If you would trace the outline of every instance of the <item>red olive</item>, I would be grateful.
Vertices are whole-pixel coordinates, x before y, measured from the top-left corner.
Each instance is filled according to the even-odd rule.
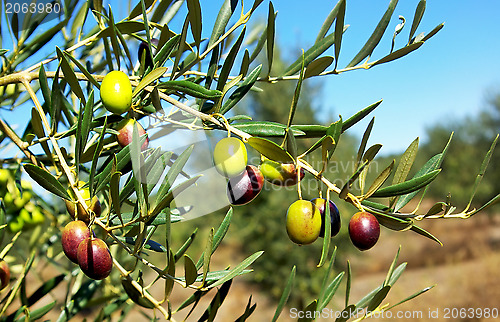
[[[264,181],[264,179],[260,171],[257,167],[252,165],[248,165],[243,173],[236,177],[230,179],[228,183],[228,187],[227,191],[230,202],[234,205],[243,205],[248,203],[254,199],[258,195],[262,189]]]
[[[375,216],[370,213],[366,212],[357,212],[351,219],[349,223],[349,232],[350,238],[354,246],[361,250],[367,250],[374,246],[377,242],[379,238],[380,232],[380,226]]]
[[[103,279],[110,275],[113,263],[112,257],[108,247],[104,241],[97,238],[89,237],[82,241],[78,247],[77,254],[77,259],[81,270],[90,278],[97,280]]]

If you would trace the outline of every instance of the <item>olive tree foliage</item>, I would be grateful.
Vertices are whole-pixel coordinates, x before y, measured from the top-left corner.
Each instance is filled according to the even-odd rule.
[[[105,74],[113,70],[125,70],[133,86],[133,106],[128,115],[149,124],[147,128],[153,146],[156,139],[167,139],[180,131],[196,134],[213,131],[238,137],[258,153],[272,160],[295,164],[318,182],[326,200],[334,195],[356,209],[374,214],[382,226],[403,233],[414,232],[439,243],[439,239],[417,225],[423,219],[468,218],[498,200],[498,195],[480,208],[459,211],[447,201],[438,202],[430,209],[400,210],[414,198],[423,198],[428,185],[438,176],[448,145],[426,162],[412,179],[407,176],[417,152],[418,142],[413,142],[399,160],[391,163],[371,182],[366,181],[366,171],[383,145],[366,146],[373,122],[368,127],[359,145],[354,172],[342,187],[332,184],[325,171],[343,134],[383,103],[379,100],[351,115],[343,115],[330,124],[298,124],[294,118],[303,82],[312,77],[339,77],[342,73],[370,69],[403,57],[421,47],[442,28],[443,24],[426,33],[416,33],[427,3],[423,0],[418,3],[404,47],[391,49],[385,56],[376,59],[370,56],[388,29],[398,1],[392,0],[369,38],[346,66],[338,66],[342,42],[347,27],[344,23],[346,0],[340,0],[326,17],[314,44],[280,74],[272,73],[276,13],[272,2],[225,0],[212,27],[202,24],[203,9],[199,1],[141,1],[132,4],[130,14],[120,22],[114,18],[113,8],[100,1],[64,1],[58,18],[45,26],[43,13],[4,15],[9,27],[2,25],[2,43],[12,42],[11,50],[1,49],[0,84],[3,88],[1,103],[3,111],[23,109],[29,121],[25,128],[11,126],[8,117],[0,118],[1,148],[16,147],[16,156],[2,155],[3,168],[13,172],[13,184],[22,192],[22,178],[26,173],[44,193],[34,194],[32,201],[46,217],[44,223],[10,232],[6,228],[17,216],[2,206],[0,227],[4,242],[0,256],[16,269],[15,278],[2,293],[0,315],[12,320],[35,319],[58,310],[59,320],[68,320],[84,309],[93,308],[97,322],[118,315],[124,317],[133,307],[151,318],[213,320],[228,294],[233,279],[251,272],[253,262],[266,260],[266,254],[258,250],[223,270],[212,270],[210,264],[236,213],[230,205],[220,225],[211,229],[203,251],[195,256],[186,254],[197,235],[196,226],[187,241],[174,239],[176,225],[187,220],[196,207],[179,207],[177,198],[187,194],[204,179],[186,165],[200,145],[192,144],[180,151],[166,151],[161,144],[141,152],[143,138],[134,131],[131,144],[121,149],[115,141],[115,126],[124,117],[107,113],[97,93]],[[99,216],[91,215],[90,225],[94,233],[110,245],[114,264],[111,276],[101,281],[89,280],[62,255],[60,240],[62,227],[72,219],[61,205],[61,199],[76,202],[88,211],[88,206],[78,187],[79,180],[86,182],[91,196],[99,196],[103,210]],[[406,263],[399,264],[396,256],[380,286],[359,300],[350,298],[351,280],[350,268],[331,277],[336,250],[330,237],[330,222],[326,220],[325,236],[313,270],[321,269],[323,279],[318,295],[300,310],[308,312],[320,311],[327,306],[342,282],[346,282],[344,321],[352,317],[347,314],[363,308],[367,314],[393,308],[382,302],[406,267]],[[232,110],[251,90],[259,91],[259,84],[276,84],[295,81],[295,91],[289,98],[288,121],[281,123],[234,114]],[[258,6],[269,7],[266,27],[253,39],[248,23]],[[297,267],[293,266],[287,279],[282,281],[283,289],[273,320],[280,315],[293,288]],[[66,297],[41,306],[36,303],[62,283],[66,283]],[[245,321],[257,307],[249,294],[248,304],[230,318]],[[174,306],[170,300],[175,285],[191,291],[183,302]],[[474,185],[471,200],[486,168],[495,144],[495,139],[482,164]],[[168,23],[184,4],[188,10],[181,26],[173,26]],[[200,317],[193,317],[193,310],[205,295],[212,298]],[[145,42],[146,52],[152,53],[150,64],[146,53],[136,62],[132,54],[140,42]],[[33,275],[41,280],[40,288],[28,294],[25,283]],[[267,69],[254,63],[261,51],[267,56]],[[48,279],[34,273],[40,268],[59,274]],[[302,139],[314,139],[309,147],[297,149]],[[404,24],[400,22],[392,38],[401,37]],[[149,289],[158,286],[164,290],[154,297]],[[399,304],[431,289],[427,288],[410,295]],[[322,161],[312,166],[308,159],[315,156]],[[302,199],[300,181],[295,192]],[[39,60],[29,66],[30,57]],[[351,189],[355,181],[361,189]],[[201,34],[211,34],[206,40]],[[392,182],[385,181],[393,174]]]

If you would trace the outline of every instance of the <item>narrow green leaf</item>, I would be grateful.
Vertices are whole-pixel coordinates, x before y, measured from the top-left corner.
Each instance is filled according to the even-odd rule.
[[[279,301],[274,315],[272,319],[272,322],[276,321],[280,315],[287,301],[292,289],[294,282],[296,272],[296,268],[295,264],[292,268],[290,275],[288,279],[287,283],[284,288],[281,296]]]
[[[240,317],[235,320],[237,322],[243,322],[247,321],[249,316],[253,313],[255,309],[257,304],[256,303],[252,305],[251,304],[252,299],[252,295],[250,295],[249,300],[246,307],[244,312]]]
[[[341,271],[336,277],[328,286],[326,290],[324,299],[320,304],[318,301],[318,307],[319,311],[323,310],[328,304],[331,300],[335,294],[340,284],[345,273]]]
[[[470,213],[471,216],[495,204],[499,201],[500,201],[500,194],[497,194],[496,196],[491,199],[486,203],[482,206],[475,210]]]
[[[222,270],[218,271],[213,271],[208,273],[206,279],[207,282],[211,282],[216,281],[227,275],[230,271],[231,270]],[[248,274],[253,272],[253,270],[249,269],[248,270],[244,270],[237,276]],[[202,274],[198,274],[198,276],[195,282],[201,282],[203,277]],[[181,276],[177,278],[180,280],[184,282],[185,278]]]
[[[201,39],[202,25],[202,13],[200,5],[199,0],[187,0],[188,14],[189,19],[192,33],[195,43],[196,47],[200,48]]]
[[[112,174],[110,181],[110,194],[112,206],[112,208],[116,214],[122,218],[121,216],[121,212],[120,193],[120,189],[119,185],[121,176],[121,172],[116,172]]]
[[[369,197],[383,185],[390,175],[394,166],[394,160],[393,160],[390,165],[383,170],[377,177],[373,182],[372,184],[366,193],[366,194],[363,195],[363,199],[369,198]]]
[[[250,56],[249,60],[249,64],[253,62],[258,56],[262,50],[265,43],[267,39],[267,25],[263,31],[262,31],[258,41],[255,47]]]
[[[209,47],[216,43],[219,38],[224,34],[226,27],[230,19],[236,8],[238,1],[236,0],[225,0],[223,4],[220,9],[217,17],[208,43],[208,47]]]
[[[498,140],[499,136],[498,134],[497,134],[483,160],[478,174],[477,175],[473,186],[471,195],[468,203],[465,209],[469,209],[470,206],[477,191],[477,189],[483,178],[492,156]]]
[[[285,163],[289,163],[294,161],[290,154],[281,147],[275,143],[269,140],[262,138],[256,137],[252,137],[247,140],[247,143],[251,146],[256,150],[267,158],[274,161]]]
[[[229,228],[232,219],[233,213],[233,209],[234,208],[230,207],[223,220],[215,233],[213,237],[213,240],[211,252],[213,254],[220,244],[225,236]],[[196,265],[197,269],[201,268],[203,256],[203,254],[198,261]]]
[[[188,188],[192,185],[196,183],[196,182],[202,175],[198,175],[187,180],[181,183],[171,190],[162,198],[157,197],[156,205],[150,215],[150,220],[154,220],[163,209],[167,208],[176,196]]]
[[[98,83],[92,75],[93,74],[89,73],[87,69],[74,57],[66,51],[63,51],[63,53],[65,57],[70,59],[78,68],[87,78],[92,84],[98,88],[100,87],[99,83]]]
[[[198,321],[201,322],[206,321],[213,322],[215,318],[220,307],[226,298],[230,288],[232,284],[232,280],[229,280],[222,285],[213,298],[204,313]]]
[[[179,157],[177,158],[168,171],[163,183],[160,186],[157,192],[155,206],[157,206],[160,201],[167,195],[172,185],[180,173],[187,162],[194,148],[194,145],[191,145],[183,151]]]
[[[242,60],[239,74],[246,78],[248,71],[250,63],[250,55],[248,49],[245,49]]]
[[[285,139],[286,145],[286,151],[291,155],[293,159],[296,159],[297,155],[298,155],[297,150],[297,145],[295,137],[293,134],[293,132],[289,127],[286,131]]]
[[[185,254],[185,253],[192,244],[194,240],[198,230],[198,226],[194,231],[188,238],[175,254],[174,258],[176,263],[181,257],[181,256]]]
[[[345,303],[345,307],[347,308],[349,304],[350,295],[352,279],[352,274],[351,265],[349,260],[347,260],[347,271],[346,286]]]
[[[388,271],[383,285],[385,286],[389,285],[389,282],[391,278],[397,263],[401,249],[401,246],[399,246],[398,250],[394,258]]]
[[[176,77],[176,73],[178,72],[178,69],[182,55],[184,52],[187,33],[189,23],[188,17],[186,17],[183,26],[180,39],[179,44],[172,69],[170,80],[174,80]]]
[[[327,220],[331,218],[330,210],[330,206],[324,208],[324,218],[328,219],[323,221],[325,227],[322,247],[322,251],[319,263],[318,262],[317,267],[322,267],[326,261],[329,251],[331,240],[331,220]],[[328,190],[325,205],[329,205],[329,192]],[[336,249],[335,247],[330,263],[331,265],[336,253]],[[318,299],[318,303],[321,303],[321,295]],[[330,267],[326,274],[329,275]],[[324,295],[323,292],[320,294]]]
[[[397,281],[405,270],[407,265],[407,263],[405,262],[401,264],[394,270],[394,271],[389,282],[389,285],[393,286]]]
[[[408,40],[408,44],[411,42],[414,35],[420,23],[425,11],[426,5],[426,0],[420,0],[416,8],[412,24],[410,31]]]
[[[262,63],[252,70],[252,71],[238,87],[230,96],[226,101],[222,107],[220,111],[221,114],[225,114],[227,112],[239,102],[250,90],[257,80],[259,76],[262,69]]]
[[[373,117],[369,123],[363,135],[357,155],[356,162],[356,169],[361,163],[363,154],[364,154],[367,142],[371,133],[373,126],[375,118]]]
[[[133,8],[128,17],[128,20],[132,20],[137,17],[137,16],[142,15],[142,1],[138,1],[140,2]],[[145,10],[149,9],[154,2],[154,0],[144,0]]]
[[[114,60],[116,61],[119,71],[121,68],[120,64],[121,62],[121,52],[120,47],[118,43],[117,33],[117,29],[114,22],[114,19],[111,7],[109,4],[109,17],[108,22],[110,29],[110,36],[109,36],[114,54]],[[147,24],[146,20],[144,24]],[[145,28],[146,31],[149,28]],[[143,3],[142,0],[141,3]]]
[[[31,123],[33,131],[38,138],[41,139],[45,137],[45,133],[41,118],[37,110],[33,107],[31,111]],[[52,153],[52,152],[47,142],[45,141],[40,142],[42,148],[49,159],[49,160],[53,160]]]
[[[380,41],[390,21],[392,15],[399,0],[391,0],[388,8],[379,22],[374,31],[370,37],[359,52],[355,56],[352,60],[346,67],[347,68],[352,67],[360,63],[364,59],[372,54],[373,51]]]
[[[92,197],[94,190],[95,192],[94,187],[95,174],[97,169],[97,165],[99,161],[99,157],[102,151],[104,144],[104,136],[106,132],[107,124],[107,120],[105,120],[103,127],[103,128],[99,137],[96,149],[95,148],[94,155],[92,161],[90,173],[89,178],[89,187]]]
[[[315,43],[317,43],[324,38],[327,33],[331,27],[337,16],[340,9],[341,3],[345,0],[339,0],[333,9],[332,9],[323,23],[318,33]]]
[[[67,302],[65,307],[61,310],[61,314],[59,316],[57,320],[58,322],[67,321],[69,320],[84,308],[89,302],[92,298],[102,281],[90,280],[91,281],[84,282],[75,294],[71,298],[71,300]]]
[[[305,68],[304,61],[302,61],[301,69],[298,82],[297,83],[289,112],[289,114],[287,122],[287,130],[292,124],[293,120],[298,103],[304,77],[305,72]],[[301,57],[304,58],[304,56]]]
[[[302,61],[303,60],[306,67],[315,59],[318,57],[334,44],[335,40],[335,36],[333,32],[315,44],[306,51],[303,56],[300,57],[286,69],[282,76],[289,76],[294,74],[301,69]],[[344,33],[347,28],[347,25],[343,30]]]
[[[236,58],[239,52],[241,45],[243,41],[246,30],[246,25],[242,30],[239,36],[230,50],[224,62],[223,66],[221,70],[217,84],[217,90],[222,91],[224,90],[227,81]]]
[[[437,26],[428,34],[421,39],[421,41],[425,42],[426,41],[432,37],[444,27],[444,23],[442,23]]]
[[[352,304],[348,306],[347,306],[340,312],[339,317],[334,321],[337,322],[344,322],[348,321],[350,317],[354,316],[356,311],[356,305]]]
[[[427,287],[413,294],[401,301],[391,306],[384,310],[389,310],[410,300],[411,300],[424,293],[435,287],[437,285],[433,285],[429,287]]]
[[[379,290],[371,300],[368,305],[367,311],[369,312],[373,312],[374,310],[378,308],[378,307],[386,297],[391,288],[391,286],[389,285],[385,285]]]
[[[160,83],[156,88],[172,91],[178,92],[198,98],[205,99],[216,100],[222,96],[222,92],[218,90],[210,90],[201,85],[198,84],[191,81],[185,80],[171,80],[173,81],[168,81]]]
[[[417,137],[409,146],[405,151],[401,157],[400,161],[396,170],[392,181],[392,185],[398,184],[404,182],[408,175],[415,160],[418,150],[419,138]],[[396,199],[396,197],[390,199],[390,204],[392,205]]]
[[[99,192],[109,181],[111,177],[112,173],[112,163],[110,162],[95,175],[96,185],[96,192]],[[116,155],[117,163],[116,167],[116,171],[121,171],[124,167],[128,165],[130,161],[130,151],[129,147],[125,147],[119,151]]]
[[[267,37],[267,48],[268,70],[268,76],[270,75],[272,67],[274,50],[275,32],[275,26],[276,14],[271,0],[269,3],[269,8],[267,26],[267,31],[266,29]]]
[[[258,258],[263,254],[263,251],[258,251],[244,260],[232,269],[231,269],[229,273],[214,283],[209,286],[210,288],[214,288],[239,275]]]
[[[443,153],[439,153],[427,161],[422,168],[420,168],[414,176],[413,178],[417,178],[437,169],[440,165],[443,155]],[[401,196],[398,200],[394,208],[396,212],[397,211],[406,205],[418,192],[419,191],[417,191]]]
[[[340,0],[338,4],[336,5],[339,5],[339,13],[336,20],[335,31],[334,53],[335,57],[335,70],[336,68],[338,63],[338,59],[340,54],[341,44],[343,34],[344,22],[346,7],[346,1],[344,0]]]
[[[130,34],[137,33],[143,31],[144,31],[144,25],[142,22],[136,21],[123,21],[125,22],[121,22],[114,24],[115,27],[120,33],[125,34]],[[111,26],[110,26],[103,29],[97,34],[96,33],[96,37],[100,39],[101,38],[110,37],[112,34]]]
[[[378,197],[376,198],[384,197],[388,197],[406,194],[411,192],[416,191],[432,182],[437,176],[440,173],[441,169],[437,169],[426,174],[422,176],[414,178],[404,182],[386,187],[380,189],[373,194],[372,197]]]
[[[302,318],[299,317],[298,322],[311,322],[314,320],[314,316],[315,316],[314,312],[318,311],[317,308],[318,303],[317,300],[313,300],[305,309],[302,310],[303,312],[304,313]]]
[[[170,209],[166,209],[157,215],[152,221],[148,221],[147,224],[149,226],[158,226],[163,225],[167,223],[169,218],[171,223],[182,221],[182,217],[175,215],[171,214]],[[139,225],[139,223],[137,215],[132,212],[121,213],[121,219],[131,227]],[[113,225],[120,225],[122,220],[116,216],[111,219],[110,223]],[[134,223],[130,223],[133,219]]]
[[[332,272],[333,266],[335,262],[336,257],[337,247],[335,246],[330,259],[330,263],[329,263],[328,267],[324,273],[321,286],[320,293],[318,296],[318,303],[322,303],[326,295],[327,287],[328,282],[330,278],[330,273]],[[325,228],[325,232],[326,234],[326,230]]]
[[[385,63],[398,59],[418,49],[424,43],[423,41],[419,41],[411,44],[393,52],[382,58],[374,62],[371,66],[371,67]]]
[[[168,69],[167,67],[158,67],[152,71],[141,80],[137,87],[136,86],[133,92],[132,95],[134,97],[138,94],[146,87],[161,77]]]
[[[42,94],[45,101],[44,107],[44,111],[47,112],[48,109],[51,105],[51,93],[47,80],[45,69],[43,64],[42,63],[39,69],[39,81]]]
[[[71,198],[66,190],[60,182],[51,174],[47,171],[35,165],[31,164],[24,164],[23,167],[30,177],[41,186],[50,192],[64,199],[71,200]]]
[[[248,122],[242,122],[231,124],[236,128],[245,132],[253,136],[266,137],[284,137],[286,133],[286,126],[282,124],[273,122],[265,121],[250,121]],[[292,126],[291,129],[295,137],[307,135],[304,131],[299,130],[294,126]],[[324,131],[326,133],[326,127]]]
[[[386,214],[379,213],[375,213],[375,217],[376,216],[379,223],[385,227],[396,231],[405,231],[409,229],[413,226],[413,221],[410,219],[405,219],[399,218]]]
[[[74,94],[78,97],[83,105],[87,104],[86,103],[85,97],[79,83],[74,71],[62,51],[56,46],[57,55],[60,61],[60,65],[64,75],[65,80],[69,85]]]
[[[34,310],[29,312],[29,321],[34,321],[39,319],[49,312],[56,306],[57,302],[58,301],[54,301],[50,303]],[[28,317],[23,315],[14,320],[17,322],[26,321]]]
[[[36,303],[42,298],[49,293],[63,281],[66,275],[64,274],[60,274],[44,282],[45,283],[41,286],[34,292],[32,294],[27,300],[27,306],[29,307]]]
[[[203,254],[203,274],[202,283],[205,284],[206,282],[206,278],[209,271],[209,266],[212,253],[211,251],[212,249],[214,232],[214,228],[212,227],[209,234],[206,244],[204,253]]]
[[[168,259],[168,264],[166,270],[169,275],[173,277],[175,277],[175,273],[176,273],[174,256],[169,246]],[[174,280],[170,278],[166,278],[168,279],[165,279],[165,285],[164,294],[165,298],[169,298],[174,286]]]
[[[424,229],[420,227],[413,225],[411,228],[411,230],[423,236],[435,241],[436,242],[442,246],[443,246],[442,242],[436,237]]]
[[[125,277],[121,277],[121,282],[122,286],[126,293],[132,301],[142,307],[153,309],[155,307],[153,303],[148,299],[138,290],[132,285],[132,281]]]
[[[151,18],[151,21],[154,22],[159,23],[166,15],[167,10],[171,4],[174,0],[161,0],[158,5],[155,9]],[[176,1],[180,4],[182,4],[182,1]],[[169,22],[164,22],[167,23]]]
[[[195,282],[195,281],[197,277],[197,270],[195,265],[193,261],[188,255],[184,254],[184,266],[185,278],[186,286],[190,285]]]
[[[153,251],[162,253],[167,252],[167,250],[164,246],[159,243],[152,240],[147,240],[147,242],[144,238],[142,243],[140,242],[140,238],[134,237],[128,237],[116,236],[117,239],[125,243],[132,245],[139,245],[140,249],[152,250]]]
[[[179,43],[181,36],[182,35],[173,35],[163,46],[159,47],[159,48],[158,52],[154,55],[153,60],[153,61],[156,66],[160,66],[164,64],[170,57],[174,49]]]
[[[383,102],[380,100],[366,107],[355,114],[345,121],[343,122],[342,131],[343,132],[344,132],[349,128],[358,122],[370,113]]]
[[[333,62],[334,60],[335,59],[331,56],[324,56],[318,58],[310,63],[307,67],[304,77],[304,79],[312,77],[317,76],[327,69]]]

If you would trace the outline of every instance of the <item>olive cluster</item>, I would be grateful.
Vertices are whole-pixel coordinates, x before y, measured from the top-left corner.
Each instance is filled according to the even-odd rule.
[[[247,153],[244,143],[235,137],[228,137],[219,141],[214,148],[214,162],[216,170],[228,179],[227,193],[230,203],[234,205],[241,205],[249,203],[259,194],[263,187],[264,179],[275,185],[284,186],[296,185],[304,176],[304,171],[301,167],[299,172],[293,163],[284,164],[264,158],[259,166],[247,165]],[[286,230],[289,237],[292,241],[300,245],[311,244],[320,237],[324,238],[326,226],[325,221],[327,200],[322,198],[316,198],[310,201],[300,199],[290,205],[286,214]],[[380,226],[375,216],[367,212],[359,212],[353,215],[349,223],[349,236],[354,246],[361,250],[367,250],[374,246],[378,240],[380,233]],[[341,219],[339,209],[330,199],[328,203],[330,217],[331,237],[336,236],[341,228]]]
[[[67,224],[63,230],[61,240],[63,250],[66,256],[73,262],[79,265],[80,269],[89,277],[96,280],[100,280],[105,278],[110,275],[112,269],[113,261],[111,254],[107,245],[104,241],[92,235],[89,228],[86,223],[80,220],[76,220]]]
[[[32,201],[33,193],[30,181],[20,180],[20,188],[16,183],[13,172],[7,169],[0,169],[0,195],[3,196],[3,203],[5,207],[5,211],[7,216],[7,228],[13,233],[23,230],[28,230],[36,226],[41,224],[46,220],[40,208]]]

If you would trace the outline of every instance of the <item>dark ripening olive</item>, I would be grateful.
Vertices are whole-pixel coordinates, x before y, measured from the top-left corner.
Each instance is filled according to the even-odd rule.
[[[140,123],[133,119],[123,119],[117,126],[117,132],[118,130],[117,140],[118,144],[122,147],[129,145],[132,141],[133,135],[133,130],[135,125],[137,126],[138,136],[140,137],[146,134],[146,132]],[[142,152],[148,148],[149,140],[147,135],[145,140],[141,147]]]
[[[305,200],[298,200],[291,204],[287,211],[286,218],[286,228],[289,238],[294,242],[300,245],[310,244],[318,238],[321,227],[321,215],[317,207],[312,202]]]
[[[329,199],[330,216],[331,220],[331,237],[336,236],[340,230],[341,226],[341,220],[339,211],[335,204]],[[324,237],[325,233],[325,206],[326,200],[321,198],[316,198],[311,200],[312,203],[314,203],[321,213],[322,223],[321,229],[319,237]]]
[[[2,290],[8,286],[10,279],[10,270],[8,264],[2,259],[0,259],[0,290]]]
[[[153,61],[151,51],[150,51],[146,42],[142,41],[139,46],[138,53],[138,58],[140,63],[142,63],[143,55],[145,55],[144,60],[145,64],[145,68],[149,68],[147,67],[153,68]],[[155,38],[153,38],[152,40],[151,38],[151,43],[157,46],[159,42],[159,40]]]
[[[375,216],[370,213],[366,212],[357,212],[351,219],[349,223],[349,235],[352,242],[358,249],[363,251],[369,249],[374,246],[377,242],[379,238],[380,232],[380,226]]]
[[[61,242],[63,250],[66,256],[74,263],[78,263],[77,256],[77,252],[79,244],[84,240],[90,237],[90,232],[87,224],[82,221],[73,221],[66,225],[62,232]]]
[[[82,241],[78,247],[77,254],[77,260],[81,270],[90,278],[97,280],[103,279],[110,275],[113,263],[112,257],[108,247],[104,241],[97,238],[89,237]]]
[[[248,165],[243,173],[236,177],[230,179],[228,183],[227,193],[231,204],[236,205],[243,205],[248,203],[254,199],[258,195],[262,189],[264,181],[264,179],[260,171],[257,167],[252,165]]]

